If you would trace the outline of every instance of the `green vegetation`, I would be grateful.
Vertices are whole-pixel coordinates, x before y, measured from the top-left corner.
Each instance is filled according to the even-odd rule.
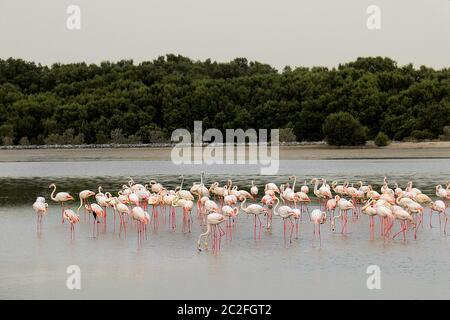
[[[331,145],[342,146],[350,146],[365,145],[367,138],[367,128],[361,125],[362,124],[349,113],[340,111],[341,112],[329,114],[325,120],[323,127],[323,132],[325,136],[327,143]]]
[[[132,61],[108,62],[88,65],[84,63],[44,66],[18,59],[0,60],[0,144],[85,143],[109,143],[166,142],[175,128],[193,129],[194,120],[202,120],[204,129],[213,127],[222,130],[229,128],[281,128],[284,139],[302,141],[320,141],[326,137],[330,143],[345,144],[359,144],[368,139],[374,139],[381,130],[393,140],[437,138],[450,123],[450,69],[435,70],[423,66],[417,69],[410,65],[400,67],[391,59],[378,57],[358,59],[331,69],[322,67],[304,68],[286,67],[281,73],[268,65],[239,58],[227,63],[193,61],[183,56],[169,55],[135,65]],[[326,123],[344,115],[339,112],[346,112],[345,119],[351,119],[351,124],[332,126]],[[347,137],[346,126],[351,126],[350,130],[357,138]],[[336,137],[338,127],[346,138]]]
[[[381,147],[382,146],[386,146],[390,144],[390,141],[388,136],[383,132],[379,132],[375,138],[374,141],[376,145]]]

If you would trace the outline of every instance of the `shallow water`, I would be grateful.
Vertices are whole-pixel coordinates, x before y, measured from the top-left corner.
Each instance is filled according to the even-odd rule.
[[[312,241],[312,225],[304,220],[300,227],[300,237],[290,246],[284,247],[283,220],[275,218],[272,233],[262,232],[260,241],[253,241],[253,219],[240,212],[231,243],[223,238],[221,252],[215,255],[208,251],[196,252],[196,242],[201,230],[193,212],[194,222],[192,234],[181,233],[181,213],[177,211],[177,228],[174,233],[162,221],[159,230],[148,229],[148,237],[141,250],[137,250],[136,230],[131,226],[126,239],[120,238],[114,230],[112,213],[108,212],[108,229],[97,239],[91,238],[91,225],[81,222],[76,227],[76,240],[70,241],[68,224],[61,225],[59,205],[50,202],[48,185],[55,181],[59,191],[67,191],[74,195],[84,188],[94,190],[101,184],[106,192],[118,190],[131,174],[136,182],[145,183],[154,178],[171,188],[179,183],[178,177],[181,172],[186,176],[186,185],[199,180],[198,172],[203,169],[207,171],[207,183],[230,178],[241,187],[247,189],[252,179],[260,186],[266,182],[286,183],[288,175],[297,174],[299,185],[315,176],[323,177],[329,180],[347,178],[354,182],[361,180],[371,183],[378,188],[385,174],[391,182],[397,181],[403,188],[409,179],[413,179],[415,186],[432,196],[436,184],[444,184],[450,177],[450,159],[419,159],[415,160],[349,160],[281,161],[279,174],[275,176],[257,176],[249,166],[185,167],[175,166],[168,162],[148,161],[42,162],[0,163],[0,183],[2,187],[0,197],[0,298],[60,298],[207,299],[249,299],[350,298],[363,299],[367,298],[450,299],[449,249],[450,239],[440,234],[437,217],[434,221],[435,228],[429,229],[427,209],[424,228],[419,230],[417,241],[409,234],[406,243],[400,238],[385,244],[377,232],[375,241],[369,241],[368,220],[365,216],[355,222],[349,221],[349,234],[331,233],[328,223],[321,228],[322,245],[316,240]],[[45,196],[50,205],[49,213],[44,219],[42,236],[37,237],[35,216],[31,206],[37,195]],[[68,290],[66,286],[68,265],[78,265],[81,269],[81,290]],[[366,284],[368,266],[374,264],[381,268],[381,290],[368,290]]]

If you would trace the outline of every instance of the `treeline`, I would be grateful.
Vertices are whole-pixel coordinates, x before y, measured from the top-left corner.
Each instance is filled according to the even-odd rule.
[[[228,128],[282,128],[282,139],[302,141],[334,140],[328,135],[353,135],[352,126],[356,126],[358,138],[345,144],[359,144],[374,138],[381,132],[390,139],[401,140],[406,138],[425,139],[437,138],[450,123],[450,69],[435,70],[424,66],[417,69],[410,64],[400,67],[392,59],[379,57],[359,58],[355,61],[331,69],[323,67],[303,68],[285,67],[281,73],[269,65],[238,58],[226,64],[209,61],[193,61],[180,55],[169,55],[135,65],[130,59],[115,63],[103,62],[99,65],[82,63],[70,64],[55,64],[49,67],[17,59],[0,60],[0,139],[3,144],[122,143],[146,143],[167,141],[175,128],[193,128],[194,120],[203,120],[203,128],[217,128],[221,130]]]

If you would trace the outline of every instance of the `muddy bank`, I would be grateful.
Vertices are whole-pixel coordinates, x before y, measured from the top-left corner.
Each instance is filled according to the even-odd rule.
[[[407,158],[450,158],[450,142],[424,142],[414,143],[410,142],[394,143],[386,147],[380,148],[374,146],[370,146],[349,148],[337,148],[322,144],[304,144],[284,146],[279,147],[280,160],[312,159],[364,159]],[[82,146],[77,147],[69,146],[56,148],[43,146],[39,148],[18,148],[0,149],[0,162],[29,161],[62,161],[66,160],[75,161],[98,160],[158,160],[162,161],[171,159],[172,146],[148,146],[143,145],[133,146],[107,146],[103,145],[102,147]]]

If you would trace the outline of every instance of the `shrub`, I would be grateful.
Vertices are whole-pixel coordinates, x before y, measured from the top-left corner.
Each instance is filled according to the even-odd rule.
[[[296,136],[294,132],[293,128],[283,128],[279,130],[279,141],[282,142],[295,142],[296,140]]]
[[[328,144],[332,145],[341,146],[351,146],[364,145],[367,140],[367,128],[361,125],[359,121],[353,117],[350,113],[344,112],[340,112],[331,114],[326,118],[322,128],[325,138]]]
[[[74,134],[75,134],[75,130],[71,128],[68,129],[67,128],[63,134],[62,133],[62,138],[63,144],[73,144]]]
[[[79,133],[78,135],[73,138],[71,143],[75,145],[80,145],[84,144],[84,135],[83,133]]]
[[[19,141],[19,145],[26,146],[30,144],[29,139],[28,141],[28,137],[24,136],[25,137],[21,137],[21,139]]]
[[[118,128],[113,130],[112,129],[110,136],[111,134],[111,141],[112,143],[121,144],[127,143],[127,139],[125,138],[123,134],[122,129]]]
[[[167,141],[166,133],[156,126],[157,125],[152,124],[151,125],[147,125],[142,127],[138,130],[137,135],[141,137],[143,143],[162,143]]]
[[[435,138],[434,137],[434,135],[432,133],[425,129],[426,130],[413,130],[411,133],[411,137],[418,140],[431,139]]]
[[[375,138],[374,141],[376,145],[381,147],[382,146],[386,146],[390,143],[390,139],[389,138],[385,133],[380,131]]]
[[[108,142],[108,138],[104,132],[102,131],[98,131],[100,132],[97,132],[96,136],[96,140],[95,140],[97,144],[106,144]]]
[[[14,144],[13,137],[9,136],[4,136],[2,139],[2,141],[3,145],[7,146],[12,145]]]
[[[53,134],[49,134],[44,140],[44,143],[47,145],[53,145],[57,144],[60,145],[64,144],[64,140],[62,136],[58,134],[52,133]]]
[[[127,143],[132,144],[138,144],[142,143],[142,140],[140,136],[136,135],[129,135],[127,138]]]

